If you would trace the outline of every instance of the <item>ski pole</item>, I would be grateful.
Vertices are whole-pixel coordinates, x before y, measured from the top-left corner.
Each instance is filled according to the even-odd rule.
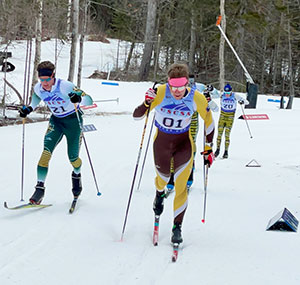
[[[107,102],[116,101],[119,105],[119,98],[115,98],[117,99],[112,99],[98,100],[93,100],[93,102]]]
[[[23,118],[22,122],[23,126],[22,135],[22,158],[21,175],[21,201],[24,201],[24,169],[25,153],[25,118]]]
[[[147,125],[148,120],[149,116],[149,109],[147,109],[146,113],[146,117],[142,134],[142,136],[139,150],[136,164],[132,182],[130,192],[127,206],[126,211],[125,218],[122,231],[121,240],[122,242],[123,240],[123,238],[127,221],[128,216],[129,208],[131,201],[133,190],[137,172],[138,167],[142,149],[143,143]]]
[[[241,107],[244,119],[246,123],[246,127],[247,126],[250,137],[250,138],[254,138],[253,137],[250,130],[247,120],[246,116],[244,112],[244,109],[241,103]]]
[[[95,184],[97,191],[97,195],[100,196],[101,194],[101,192],[99,190],[98,184],[97,182],[95,173],[91,159],[87,144],[86,140],[84,135],[83,128],[82,124],[81,124],[76,104],[74,104],[76,116],[77,116],[78,121],[82,135],[82,136],[86,150],[89,162],[92,172]]]
[[[153,118],[150,131],[147,144],[144,157],[142,166],[139,180],[137,190],[135,191],[139,191],[141,181],[143,173],[145,163],[148,150],[151,137],[153,127],[155,119],[155,115],[154,114]]]
[[[29,44],[29,40],[27,40],[26,52],[25,63],[24,82],[23,91],[23,105],[26,105],[27,103],[28,96],[29,92],[29,83],[30,69],[31,49],[31,44]],[[22,158],[21,177],[21,201],[24,201],[24,174],[25,154],[25,126],[26,118],[23,118],[22,121],[23,128],[22,129]],[[26,83],[27,85],[27,91],[26,88]]]
[[[204,163],[203,168],[203,172],[204,190],[204,205],[203,212],[202,223],[205,223],[206,208],[207,200],[207,194],[208,176],[208,171],[209,165],[207,164],[205,164],[205,158],[204,154],[205,150],[206,134],[205,127],[205,121],[204,123],[204,127],[203,144],[203,150],[204,148],[203,155]]]
[[[207,192],[208,176],[208,167],[209,169],[208,165],[205,165],[204,170],[205,175],[204,184],[204,203],[203,214],[202,223],[205,223],[206,208],[207,198]]]

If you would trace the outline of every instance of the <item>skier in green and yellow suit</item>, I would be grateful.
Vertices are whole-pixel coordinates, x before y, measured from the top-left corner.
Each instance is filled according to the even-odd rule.
[[[228,150],[230,142],[230,134],[234,120],[235,112],[236,112],[237,102],[242,105],[243,104],[249,104],[248,100],[244,99],[239,95],[232,92],[232,88],[230,84],[225,84],[224,91],[220,98],[221,102],[220,101],[221,107],[221,111],[218,123],[217,148],[215,152],[215,157],[219,156],[220,151],[221,141],[224,130],[225,130],[225,150],[222,158],[228,158]]]
[[[81,181],[81,166],[82,162],[79,156],[82,134],[82,112],[79,106],[80,101],[90,104],[92,100],[90,96],[86,95],[83,91],[79,89],[71,82],[64,80],[55,77],[55,65],[49,61],[42,61],[37,68],[38,76],[40,81],[34,87],[34,91],[31,102],[28,106],[24,106],[19,110],[20,116],[24,118],[32,112],[42,100],[47,105],[52,114],[50,118],[48,128],[44,138],[44,147],[37,168],[37,184],[35,187],[35,191],[29,200],[31,204],[40,204],[44,196],[45,190],[44,185],[48,171],[49,164],[53,151],[65,135],[67,141],[68,157],[73,169],[71,176],[72,178],[72,191],[75,199],[79,196],[82,190]]]

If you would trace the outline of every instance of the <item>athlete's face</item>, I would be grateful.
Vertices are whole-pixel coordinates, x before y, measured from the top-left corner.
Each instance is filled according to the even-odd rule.
[[[225,95],[228,99],[231,95],[231,91],[229,92],[224,92]]]
[[[168,82],[172,96],[177,100],[178,100],[182,99],[185,94],[186,90],[186,87],[188,83],[188,79],[185,77],[179,77],[177,78],[168,78]]]
[[[48,91],[50,91],[53,85],[54,85],[55,79],[53,75],[49,76],[41,76],[39,77],[41,84],[43,88],[44,89]]]
[[[185,94],[186,89],[186,85],[184,86],[176,87],[170,86],[171,93],[176,100],[178,100],[182,99]]]

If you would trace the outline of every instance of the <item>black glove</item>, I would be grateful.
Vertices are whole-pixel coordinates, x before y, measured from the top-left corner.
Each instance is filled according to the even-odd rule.
[[[71,92],[67,95],[69,96],[72,103],[80,103],[82,99],[82,98],[81,96],[74,92]]]
[[[33,108],[30,106],[23,106],[23,107],[19,109],[19,113],[20,117],[25,118],[26,118],[27,115],[33,111]]]
[[[213,85],[209,85],[211,84],[207,85],[205,89],[210,92],[212,92],[214,89]]]
[[[243,99],[241,99],[237,102],[242,105],[245,103]]]
[[[211,100],[211,96],[209,91],[204,91],[203,93],[209,103]]]

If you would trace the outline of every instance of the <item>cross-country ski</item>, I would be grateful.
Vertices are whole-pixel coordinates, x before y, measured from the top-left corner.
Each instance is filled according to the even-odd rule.
[[[172,262],[176,262],[178,257],[179,244],[178,243],[174,243],[173,245],[172,243],[173,247]]]
[[[46,208],[52,206],[52,204],[38,204],[40,205],[29,203],[23,204],[11,207],[8,206],[7,202],[4,202],[4,206],[6,209],[13,210],[25,209],[34,208],[39,209]]]
[[[154,227],[153,238],[153,245],[156,246],[158,245],[159,233],[159,221],[160,217],[159,215],[155,215]]]
[[[77,204],[78,199],[76,198],[74,198],[72,202],[71,206],[69,210],[69,213],[72,214],[75,210],[75,208]]]

